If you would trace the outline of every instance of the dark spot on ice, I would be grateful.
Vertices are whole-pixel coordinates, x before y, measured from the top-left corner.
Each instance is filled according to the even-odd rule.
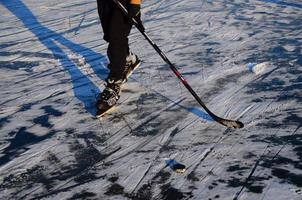
[[[105,193],[107,195],[122,195],[124,192],[124,187],[123,187],[120,185],[116,183],[113,184],[109,187]]]
[[[119,177],[115,175],[110,177],[109,176],[108,181],[113,182],[113,183],[117,181]]]
[[[302,169],[301,157],[302,143],[302,138],[301,134],[290,134],[292,135],[278,136],[271,136],[260,139],[262,142],[266,142],[270,144],[271,145],[287,145],[292,147],[292,151],[296,153],[296,158],[292,157],[294,158],[284,157],[279,155],[274,157],[274,159],[263,159],[262,166],[267,168],[271,168],[274,164],[279,166],[283,164],[284,165],[291,165],[297,169]]]
[[[253,99],[252,102],[257,103],[263,102],[263,100],[258,98],[257,99]]]
[[[296,147],[292,150],[296,152],[296,156],[297,155],[299,160],[302,161],[302,145],[297,147]],[[301,165],[300,166],[302,165],[300,162]]]
[[[68,198],[68,200],[84,199],[90,199],[90,197],[95,197],[96,195],[95,193],[89,192],[84,190],[79,193],[74,194],[71,198]]]
[[[79,175],[75,174],[73,174],[77,176],[74,179],[74,181],[81,184],[82,183],[90,182],[90,181],[102,178],[104,177],[97,177],[95,172],[89,172],[81,174],[81,172],[82,172],[84,171],[79,171]]]
[[[193,171],[189,173],[187,177],[188,180],[193,181],[199,181],[200,180],[196,175],[194,171]]]
[[[262,193],[262,191],[265,186],[263,185],[263,181],[266,180],[270,179],[272,177],[258,177],[260,176],[255,177],[251,176],[248,180],[246,179],[240,179],[236,177],[231,176],[230,178],[231,179],[227,181],[229,187],[245,187],[247,188],[249,192],[256,193]]]
[[[81,138],[86,140],[87,141],[91,141],[89,142],[100,144],[105,142],[106,141],[106,137],[104,135],[100,135],[94,134],[96,133],[92,131],[88,131],[86,132],[81,133],[83,134],[79,134],[75,135],[78,137],[76,138]]]
[[[188,187],[190,190],[195,190],[199,188],[195,187],[197,186],[191,185]]]
[[[259,135],[251,135],[247,138],[249,139],[258,139]],[[254,140],[252,141],[256,142]]]
[[[161,150],[160,148],[160,153],[174,150],[175,149],[176,149],[175,145],[164,144],[166,145],[162,146]]]
[[[64,130],[67,134],[73,134],[75,131],[75,129],[73,128],[68,128]]]
[[[243,185],[245,183],[238,178],[233,177],[229,177],[232,179],[228,180],[228,186],[233,187],[239,187]]]
[[[275,165],[280,166],[282,164],[287,165],[291,165],[298,169],[302,169],[302,166],[301,159],[300,159],[296,161],[297,160],[292,160],[292,159],[281,156],[279,156],[273,160],[273,163],[271,159],[267,159],[263,162],[262,166],[269,168],[271,168],[272,165]]]
[[[200,71],[199,69],[198,71],[190,72],[183,72],[182,75],[185,76],[194,75],[199,73]]]
[[[38,143],[50,137],[56,133],[53,131],[43,136],[37,136],[34,134],[30,132],[28,132],[26,127],[21,127],[17,132],[15,131],[8,133],[10,135],[15,137],[11,139],[6,140],[11,143],[1,152],[5,155],[0,158],[0,166],[6,163],[28,150],[30,145]]]
[[[215,182],[212,183],[213,186],[217,186],[218,184]]]
[[[150,183],[146,184],[142,185],[142,186],[136,193],[129,196],[131,199],[136,200],[151,200],[152,198],[152,185]]]
[[[33,121],[35,124],[39,124],[43,127],[50,128],[54,126],[50,123],[49,122],[49,115],[43,115],[38,117],[37,117],[33,119]]]
[[[50,174],[49,181],[53,181],[54,182],[60,180],[65,180],[74,177],[73,180],[77,184],[79,184],[89,182],[96,179],[102,178],[104,177],[97,177],[96,173],[92,170],[86,170],[102,159],[107,156],[100,153],[96,148],[91,145],[85,146],[81,144],[77,143],[75,143],[70,146],[70,150],[69,151],[74,153],[74,161],[72,161],[72,164],[66,165],[61,166],[60,169],[55,171]],[[48,160],[51,162],[53,162],[58,159],[54,156],[50,156]],[[57,165],[59,164],[58,162]]]
[[[5,177],[4,178],[3,182],[1,185],[1,187],[8,188],[14,188],[26,186],[31,186],[34,184],[40,183],[44,184],[44,185],[47,190],[51,189],[54,185],[48,181],[46,176],[44,173],[44,168],[41,166],[35,166],[29,169],[26,169],[26,171],[19,174],[11,174]]]
[[[255,154],[251,152],[246,152],[248,153],[245,153],[243,157],[244,159],[248,159],[256,157],[256,155]]]
[[[29,103],[21,105],[21,109],[20,107],[19,112],[23,112],[28,110],[31,109],[31,108],[33,104],[32,103]]]
[[[152,182],[160,183],[164,183],[166,181],[171,177],[171,173],[163,171],[158,172],[152,179]]]
[[[44,107],[40,107],[45,111],[46,114],[35,118],[33,120],[34,123],[39,124],[43,127],[50,128],[54,127],[52,126],[54,125],[49,122],[49,116],[57,116],[55,117],[62,116],[63,114],[63,113],[55,109],[50,106],[42,106]]]
[[[61,115],[65,114],[60,111],[55,109],[51,106],[44,106],[40,108],[44,109],[47,114],[54,116],[63,116]]]
[[[48,152],[47,160],[51,163],[54,164],[59,164],[60,163],[60,159],[54,154],[50,152]]]
[[[259,185],[253,186],[255,185],[252,185],[248,186],[249,191],[255,193],[262,193],[263,191],[264,186]]]
[[[4,117],[0,119],[0,128],[2,128],[5,123],[9,123],[10,122],[9,118],[11,117]]]
[[[221,183],[226,183],[226,180],[220,179],[217,181]]]
[[[102,154],[92,145],[90,145],[86,147],[79,145],[78,144],[78,148],[75,153],[75,157],[79,168],[85,168],[88,166],[90,166],[101,160],[105,158],[106,156]]]
[[[217,42],[204,42],[203,45],[205,46],[209,46],[218,45],[221,43]]]
[[[274,168],[272,171],[272,175],[277,177],[282,180],[293,184],[297,186],[298,187],[302,187],[302,175],[300,174],[296,174],[284,169],[278,168]]]
[[[148,150],[143,150],[140,149],[135,151],[137,153],[144,153],[142,154],[149,153],[157,151],[153,149],[152,151],[152,149]]]
[[[248,167],[244,167],[239,165],[240,164],[236,164],[236,165],[231,166],[226,170],[229,172],[240,171],[244,170],[249,169]]]
[[[161,186],[161,199],[164,200],[180,200],[185,198],[186,196],[181,192],[177,189],[173,187],[169,184],[164,184],[166,185]]]

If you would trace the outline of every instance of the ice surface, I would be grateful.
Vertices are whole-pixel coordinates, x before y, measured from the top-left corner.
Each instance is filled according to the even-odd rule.
[[[302,92],[302,23],[301,0],[261,0],[255,1],[247,0],[221,1],[213,0],[153,0],[143,1],[142,16],[147,33],[167,55],[210,109],[220,117],[239,120],[245,123],[245,128],[236,130],[228,129],[214,122],[186,90],[152,48],[143,38],[137,30],[133,29],[129,39],[131,50],[139,55],[143,62],[125,85],[119,104],[115,111],[100,121],[95,119],[95,98],[104,88],[104,81],[108,73],[106,53],[107,44],[102,40],[102,32],[97,13],[96,2],[88,0],[46,1],[22,0],[0,0],[0,97],[0,199],[110,199],[114,200],[137,199],[224,199],[267,200],[302,199],[302,168],[301,164],[302,140]],[[185,174],[178,174],[166,165],[166,160],[174,160],[186,166]],[[254,67],[249,71],[247,67],[248,63],[255,63]]]

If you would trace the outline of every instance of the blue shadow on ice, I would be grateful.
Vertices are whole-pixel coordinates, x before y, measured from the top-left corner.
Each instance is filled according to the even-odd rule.
[[[181,103],[184,99],[184,98],[180,100],[176,101],[173,100],[167,97],[156,91],[155,90],[156,94],[157,94],[162,97],[174,103],[174,105],[178,106],[195,115],[198,117],[207,121],[213,122],[214,120],[210,115],[203,111],[197,108],[193,107],[187,107],[181,104]]]
[[[197,108],[193,107],[188,107],[181,105],[181,103],[183,100],[183,99],[179,101],[174,101],[167,97],[160,94],[162,96],[172,102],[176,105],[184,109],[200,118],[207,121],[213,122],[214,120],[210,115],[203,111]]]
[[[280,0],[258,0],[258,1],[270,3],[274,3],[282,6],[298,8],[298,9],[302,9],[302,4],[293,3]]]
[[[1,0],[1,4],[5,7],[21,21],[28,30],[32,32],[47,49],[51,51],[54,57],[60,61],[64,69],[69,72],[73,86],[73,90],[75,97],[79,99],[84,105],[86,110],[93,115],[95,114],[94,104],[95,98],[95,94],[100,92],[97,86],[87,77],[83,74],[75,64],[62,49],[59,45],[63,45],[69,49],[74,53],[79,54],[85,58],[88,56],[91,57],[84,60],[91,66],[95,73],[103,80],[105,79],[108,73],[106,69],[102,67],[98,67],[96,61],[100,62],[101,60],[103,63],[107,62],[105,56],[95,52],[90,49],[75,43],[65,38],[61,35],[42,25],[37,19],[28,7],[20,0]]]
[[[199,109],[192,107],[186,108],[188,107],[184,107],[185,109],[192,113],[200,118],[201,118],[208,121],[214,121],[212,117],[210,115]]]
[[[157,94],[170,101],[174,103],[174,105],[176,105],[195,115],[198,117],[207,121],[213,122],[214,120],[210,115],[203,111],[197,108],[193,107],[187,107],[181,104],[181,102],[185,99],[183,99],[176,101],[173,100],[163,95],[158,92],[156,92]]]

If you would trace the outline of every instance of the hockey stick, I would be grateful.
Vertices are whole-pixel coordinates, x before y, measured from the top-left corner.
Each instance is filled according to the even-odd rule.
[[[183,84],[194,97],[198,102],[211,117],[217,122],[221,124],[230,128],[241,128],[245,126],[242,122],[234,120],[224,119],[220,117],[219,117],[210,111],[198,96],[196,93],[188,83],[183,77],[182,75],[166,56],[160,49],[151,39],[146,33],[144,29],[142,24],[137,21],[136,19],[132,18],[132,22],[145,38],[153,47],[161,57],[170,67],[170,68],[178,78],[179,79],[180,79]],[[114,2],[121,10],[125,15],[129,15],[127,9],[118,1],[120,0],[113,0]]]

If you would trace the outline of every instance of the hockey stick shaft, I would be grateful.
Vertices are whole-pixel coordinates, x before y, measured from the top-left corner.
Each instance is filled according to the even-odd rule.
[[[177,77],[183,84],[193,96],[197,101],[212,118],[217,122],[225,126],[232,128],[241,128],[244,126],[242,122],[233,120],[225,119],[219,117],[210,111],[207,107],[202,101],[183,76],[182,75],[177,69],[174,65],[167,57],[164,53],[147,34],[144,29],[142,24],[138,23],[137,19],[131,18],[132,22],[145,38],[157,52],[165,62],[166,62]],[[127,10],[119,0],[113,0],[115,3],[121,10],[125,15],[129,15]]]

